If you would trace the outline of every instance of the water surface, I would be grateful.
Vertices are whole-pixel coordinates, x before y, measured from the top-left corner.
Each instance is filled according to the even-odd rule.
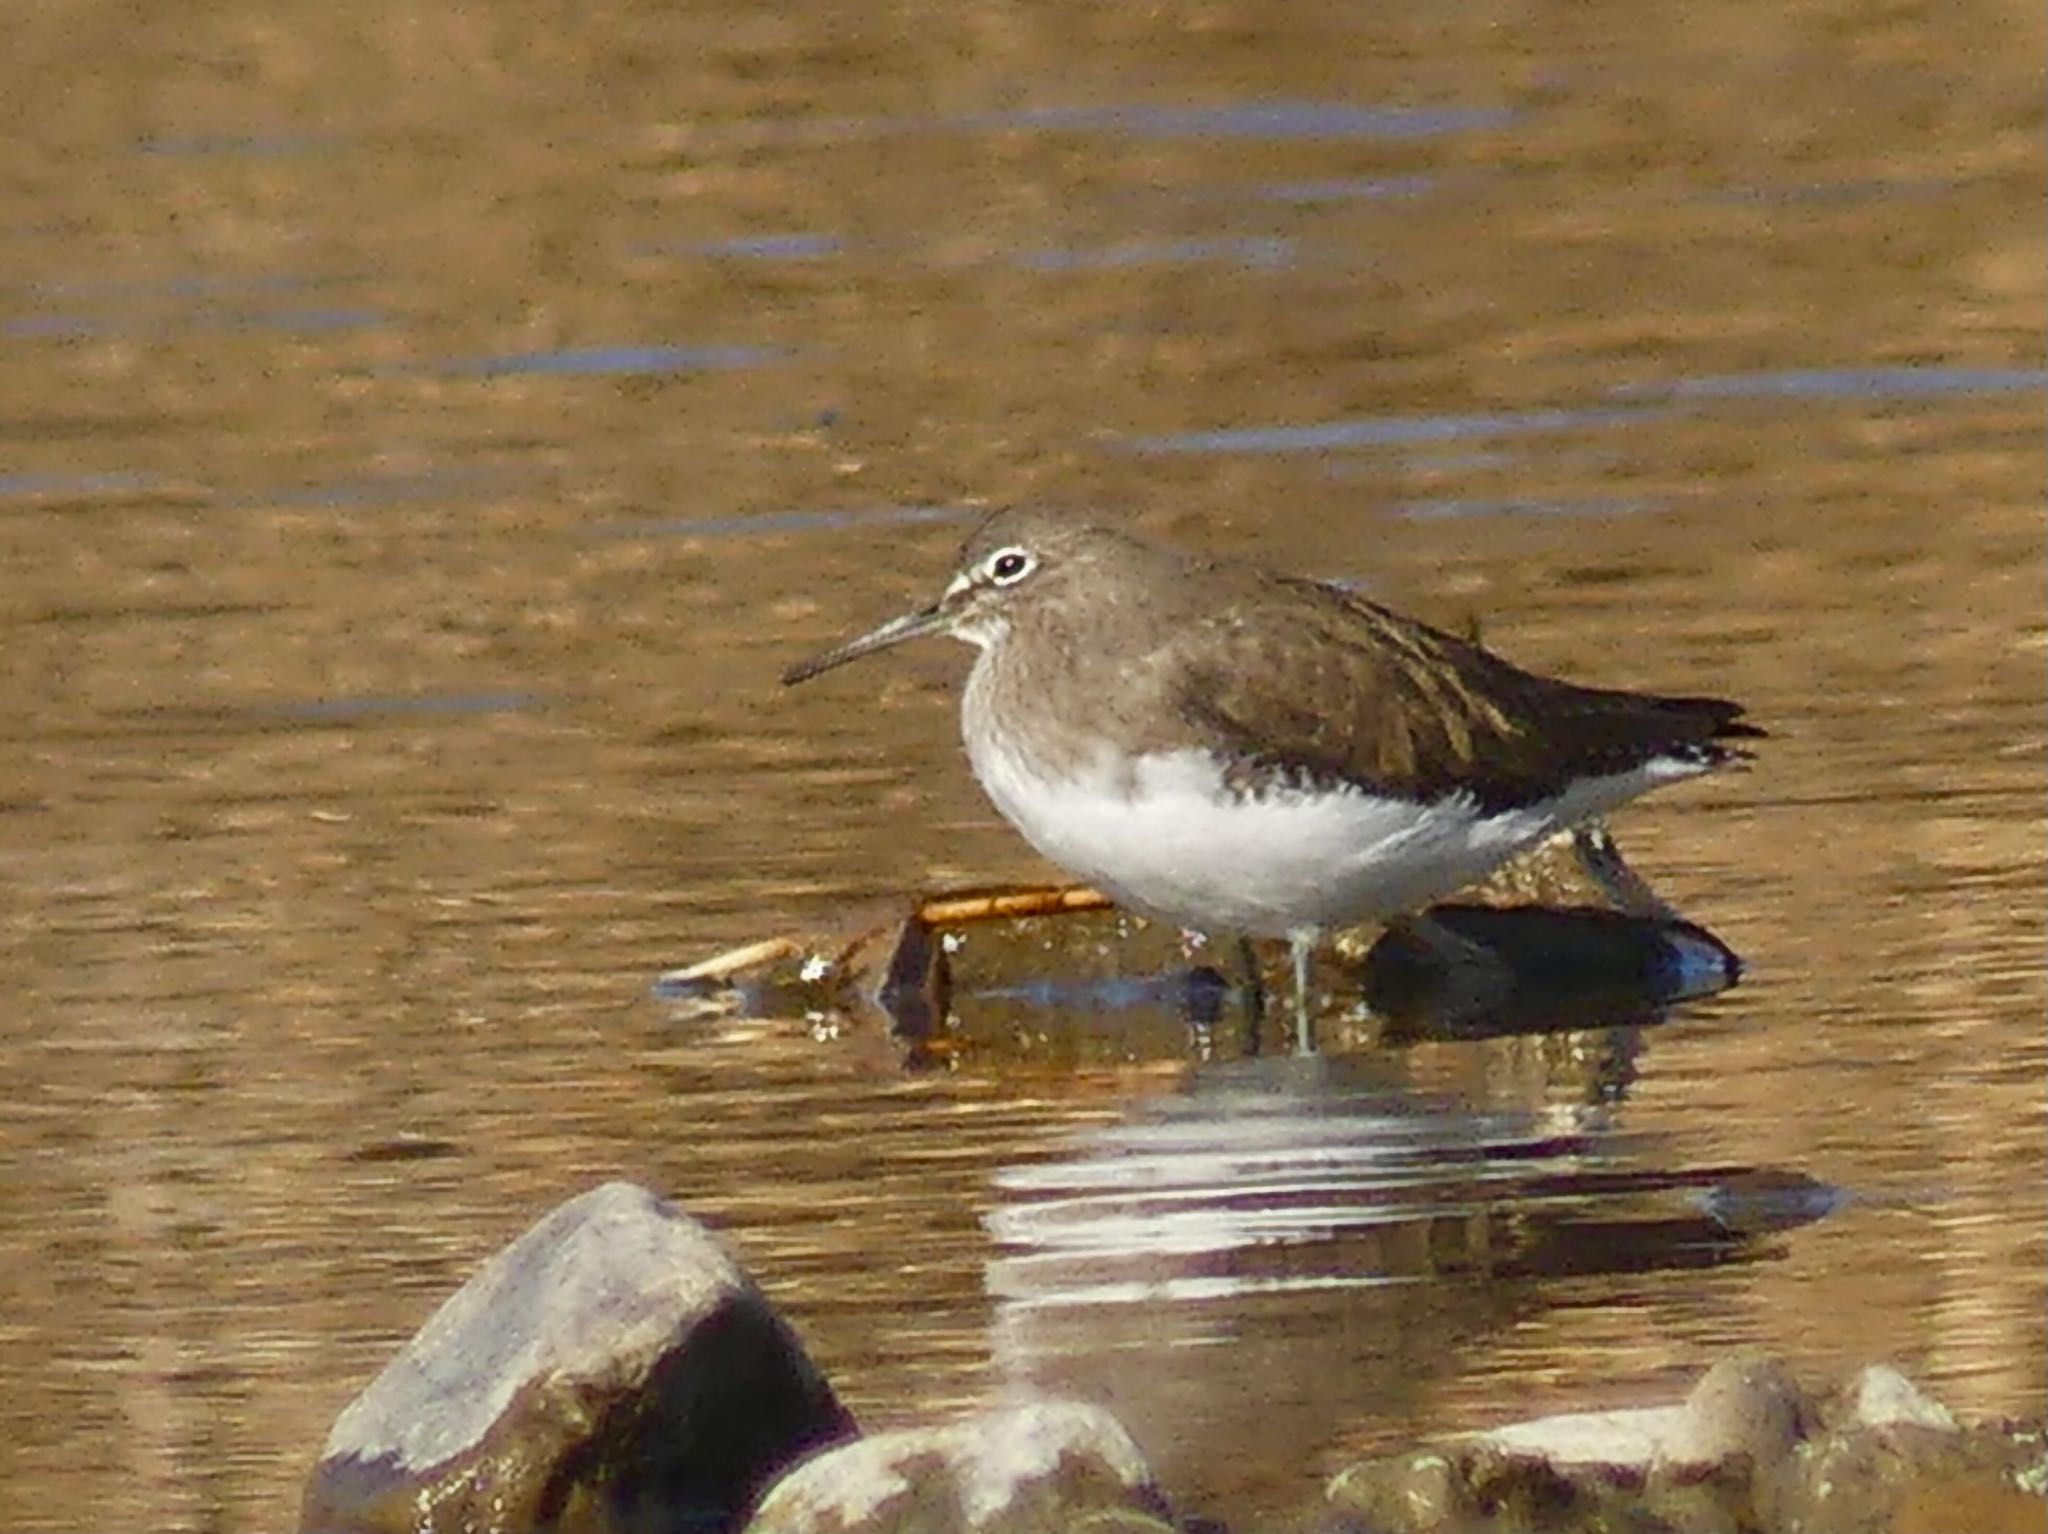
[[[280,1530],[333,1415],[474,1265],[558,1201],[615,1174],[646,1181],[724,1229],[867,1424],[906,1422],[1040,1383],[1113,1401],[1189,1508],[1233,1518],[1295,1505],[1350,1454],[1507,1417],[1663,1397],[1732,1343],[1760,1343],[1814,1375],[1889,1357],[1967,1416],[2048,1409],[2043,1204],[2041,22],[2035,8],[1697,7],[1582,13],[1407,5],[1173,12],[604,7],[565,15],[229,2],[197,13],[76,5],[15,18],[0,92],[15,131],[0,228],[0,975],[1,1163],[0,1524],[18,1530]],[[770,931],[829,928],[877,896],[1045,873],[974,790],[953,735],[960,653],[928,645],[785,694],[782,667],[938,588],[967,519],[1016,500],[1103,509],[1161,536],[1339,580],[1585,680],[1738,696],[1773,732],[1753,770],[1674,791],[1621,817],[1618,835],[1663,893],[1749,961],[1741,988],[1641,1029],[1345,1047],[1314,1063],[1207,1042],[1170,1011],[1022,1005],[920,1063],[867,1027],[704,1017],[653,994],[662,970]]]

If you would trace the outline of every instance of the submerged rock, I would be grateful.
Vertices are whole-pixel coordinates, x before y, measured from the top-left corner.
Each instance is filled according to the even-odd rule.
[[[427,1323],[337,1420],[303,1497],[302,1534],[519,1534],[523,1531],[717,1531],[735,1526],[766,1482],[801,1455],[857,1431],[793,1334],[722,1245],[695,1220],[641,1187],[615,1181],[563,1204],[484,1265]]]
[[[1431,908],[1422,933],[1397,927],[1384,933],[1357,965],[1364,1001],[1389,1024],[1389,1039],[1464,1039],[1653,1022],[1674,1004],[1724,991],[1739,982],[1741,963],[1732,950],[1703,928],[1671,916],[1645,916],[1605,909],[1444,903]]]
[[[1160,1009],[1200,1027],[1228,1000],[1259,1011],[1259,998],[1289,995],[1291,972],[1284,944],[1268,942],[1247,957],[1234,941],[1215,945],[1202,963],[1184,934],[1117,909],[1096,889],[1068,886],[950,891],[881,901],[855,909],[831,931],[759,940],[662,975],[655,991],[680,1012],[803,1018],[816,1014],[884,1021],[913,1066],[934,1064],[978,1040],[1014,1037],[1034,1002],[1095,1014]],[[1741,977],[1739,958],[1713,934],[1681,919],[1653,895],[1598,826],[1553,836],[1451,902],[1431,906],[1428,924],[1390,930],[1373,923],[1334,933],[1326,979],[1342,975],[1394,1040],[1463,1039],[1637,1025],[1658,1020],[1673,1004],[1725,991]]]
[[[1992,1534],[2048,1527],[2048,1451],[2041,1430],[1994,1422],[1966,1429],[1893,1369],[1873,1366],[1826,1400],[1815,1401],[1775,1361],[1743,1352],[1714,1366],[1680,1405],[1537,1419],[1348,1469],[1328,1484],[1329,1534],[1603,1534]]]
[[[1045,1401],[982,1413],[949,1425],[883,1433],[826,1450],[785,1476],[764,1498],[744,1534],[1043,1534],[1084,1529],[1093,1534],[1172,1534],[1173,1526],[1144,1457],[1119,1423],[1101,1408],[1068,1401]]]

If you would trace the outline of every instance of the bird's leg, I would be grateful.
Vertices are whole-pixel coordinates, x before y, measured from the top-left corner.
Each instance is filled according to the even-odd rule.
[[[1290,933],[1290,948],[1293,972],[1297,1054],[1314,1054],[1314,1038],[1310,1012],[1309,990],[1312,954],[1317,935],[1313,929]]]
[[[1676,920],[1677,915],[1624,860],[1606,827],[1595,821],[1582,824],[1573,830],[1573,850],[1582,871],[1616,910],[1627,915],[1656,920]]]
[[[1238,954],[1242,976],[1242,993],[1246,1013],[1253,1021],[1255,1027],[1263,1018],[1267,1004],[1262,969],[1254,944],[1250,938],[1241,936],[1238,941]]]

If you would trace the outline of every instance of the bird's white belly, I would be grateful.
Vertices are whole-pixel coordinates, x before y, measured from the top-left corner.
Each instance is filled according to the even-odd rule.
[[[1401,914],[1457,891],[1545,836],[1686,771],[1658,766],[1585,783],[1555,800],[1503,813],[1483,814],[1468,795],[1423,804],[1350,787],[1330,792],[1279,789],[1243,798],[1228,789],[1216,760],[1199,751],[1174,751],[1124,761],[1104,757],[1076,776],[1049,776],[1000,745],[986,740],[968,745],[974,770],[995,805],[1045,857],[1134,909],[1190,928],[1273,937]]]

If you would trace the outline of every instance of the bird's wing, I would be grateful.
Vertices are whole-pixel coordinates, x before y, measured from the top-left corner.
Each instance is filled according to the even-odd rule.
[[[1523,671],[1477,646],[1326,586],[1289,580],[1289,601],[1224,603],[1185,629],[1173,657],[1174,700],[1184,721],[1244,763],[1235,776],[1248,791],[1276,782],[1349,783],[1403,798],[1430,800],[1463,791],[1490,812],[1541,802],[1583,777],[1625,772],[1663,757],[1705,769],[1742,754],[1725,740],[1763,733],[1740,719],[1741,706],[1718,699],[1658,696],[1582,687]]]

